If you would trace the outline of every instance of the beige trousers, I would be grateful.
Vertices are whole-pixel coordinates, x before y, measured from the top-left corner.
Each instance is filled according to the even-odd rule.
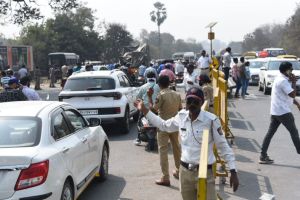
[[[180,162],[181,152],[178,135],[178,132],[170,133],[158,131],[157,137],[158,147],[160,158],[160,163],[163,176],[162,177],[163,180],[168,180],[170,179],[169,174],[168,152],[168,143],[170,139],[172,147],[173,151],[173,155],[176,169],[176,171],[179,171]]]
[[[197,196],[198,178],[198,171],[190,171],[184,167],[180,166],[179,174],[180,184],[180,190],[183,200],[197,200]],[[216,200],[217,198],[215,188],[215,180],[214,178],[212,169],[208,169],[207,172],[207,200]]]

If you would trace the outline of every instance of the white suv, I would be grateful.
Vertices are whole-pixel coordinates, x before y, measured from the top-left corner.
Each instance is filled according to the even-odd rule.
[[[99,118],[104,122],[112,122],[112,120],[117,122],[121,130],[125,133],[129,133],[129,125],[131,115],[137,122],[139,113],[138,111],[134,106],[134,102],[138,93],[138,88],[133,87],[125,73],[119,70],[113,70],[111,71],[93,71],[77,73],[69,77],[63,89],[59,95],[59,101],[68,102],[79,110],[81,114],[87,118],[95,117]]]
[[[292,63],[293,67],[293,72],[291,73],[295,74],[296,78],[298,79],[296,83],[297,90],[299,93],[300,89],[300,62],[294,59],[272,58],[266,58],[266,63],[260,68],[259,77],[259,91],[263,91],[265,95],[266,94],[270,94],[275,77],[280,74],[279,67],[282,62],[286,61]]]

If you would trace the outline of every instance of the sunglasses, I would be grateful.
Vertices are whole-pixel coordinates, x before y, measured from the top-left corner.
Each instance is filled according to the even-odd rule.
[[[188,105],[194,104],[195,105],[199,105],[200,104],[200,100],[196,99],[197,98],[193,98],[189,97],[191,98],[187,98],[186,103]]]

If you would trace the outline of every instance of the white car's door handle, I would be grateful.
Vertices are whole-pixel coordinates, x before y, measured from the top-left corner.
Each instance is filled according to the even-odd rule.
[[[85,136],[81,141],[84,143],[88,142],[87,141],[87,138]]]
[[[70,149],[71,148],[64,147],[62,151],[63,153],[67,153]]]

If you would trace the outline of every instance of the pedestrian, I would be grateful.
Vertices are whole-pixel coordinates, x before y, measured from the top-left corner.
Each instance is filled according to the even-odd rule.
[[[262,164],[270,164],[274,162],[267,154],[268,148],[272,138],[280,125],[282,123],[289,132],[293,142],[298,154],[300,154],[300,141],[298,131],[295,124],[295,120],[293,115],[291,111],[291,107],[294,102],[300,112],[300,106],[299,102],[295,99],[297,91],[296,86],[296,82],[297,80],[295,76],[292,72],[293,68],[291,62],[282,62],[279,67],[280,73],[275,79],[273,83],[271,95],[271,110],[270,108],[271,119],[268,131],[263,141],[259,163]]]
[[[166,186],[170,186],[169,166],[168,157],[168,145],[169,141],[171,142],[173,153],[174,160],[176,169],[172,173],[177,180],[179,177],[179,170],[181,153],[180,148],[179,140],[178,129],[170,133],[162,130],[158,130],[157,138],[159,155],[160,157],[160,164],[162,172],[162,177],[155,181],[156,184]],[[181,98],[179,94],[169,88],[170,81],[168,76],[159,76],[158,83],[160,90],[159,94],[158,94],[154,104],[153,105],[152,98],[152,94],[148,92],[150,102],[149,106],[155,110],[153,111],[157,111],[160,118],[167,120],[177,115],[178,111],[182,109]]]
[[[51,66],[49,70],[50,85],[49,86],[50,88],[54,88],[55,87],[54,82],[55,84],[55,70],[54,66]]]
[[[238,58],[233,58],[233,63],[234,63],[232,67],[232,76],[234,83],[235,81],[236,86],[235,97],[238,98],[239,98],[239,91],[242,85],[241,83],[240,72],[240,68],[238,64]]]
[[[23,94],[21,90],[19,90],[19,82],[17,78],[13,77],[11,77],[8,82],[8,86],[10,86],[4,90],[4,91],[0,93],[0,102],[4,102],[19,101],[23,101],[27,100],[27,97]]]
[[[145,70],[144,77],[146,78],[148,73],[151,72],[155,73],[156,80],[157,78],[158,80],[158,75],[156,69],[153,64],[154,63],[150,63],[149,67]]]
[[[204,100],[207,101],[209,109],[208,107],[208,110],[209,112],[214,113],[214,100],[213,87],[211,86],[211,82],[210,78],[206,75],[200,75],[199,78],[199,84],[202,89],[202,90],[204,94]]]
[[[67,65],[63,65],[61,68],[62,75],[61,82],[61,87],[63,88],[67,79],[68,75],[68,66]]]
[[[145,64],[145,62],[142,62],[142,63],[139,67],[138,73],[139,77],[143,77],[144,78],[145,71],[147,67]]]
[[[182,84],[178,84],[178,86],[179,86],[183,85],[185,88],[185,92],[187,92],[190,88],[195,87],[197,87],[199,85],[198,80],[198,75],[196,71],[195,70],[195,65],[193,63],[189,63],[186,68],[187,68],[187,72],[184,76],[183,82]]]
[[[185,68],[181,61],[182,60],[178,60],[175,64],[175,74],[178,75],[182,74],[183,75],[184,74],[184,70]]]
[[[164,65],[164,69],[160,71],[159,76],[167,76],[169,77],[169,81],[171,82],[175,82],[176,77],[174,73],[171,69],[172,69],[172,65],[171,63],[167,63]]]
[[[82,67],[80,62],[78,62],[74,68],[73,66],[73,74],[75,72],[79,73]]]
[[[144,104],[149,110],[149,98],[147,93],[150,88],[154,89],[153,90],[153,94],[151,98],[153,99],[153,101],[155,100],[160,90],[159,86],[156,83],[156,76],[154,72],[148,72],[147,75],[146,79],[147,79],[146,83],[140,87],[139,92],[137,96],[137,99],[142,99],[144,103]],[[138,136],[135,140],[134,144],[138,146],[139,145],[141,144],[140,134],[138,132]],[[138,123],[140,123],[140,121],[144,114],[140,113]]]
[[[85,67],[85,71],[93,71],[93,65],[91,64],[87,64]]]
[[[227,81],[228,81],[230,68],[231,60],[231,49],[232,48],[228,47],[227,46],[226,51],[223,56],[223,70],[225,77],[223,78]]]
[[[135,102],[135,106],[142,112],[151,123],[162,131],[173,132],[179,130],[181,141],[181,163],[179,171],[180,190],[183,200],[197,200],[198,174],[202,136],[204,130],[210,130],[210,137],[208,153],[207,190],[207,199],[216,199],[215,183],[212,166],[216,161],[213,151],[213,146],[216,145],[220,153],[228,164],[231,173],[230,180],[230,186],[232,186],[234,191],[238,190],[239,182],[234,161],[235,159],[234,154],[232,150],[229,146],[222,130],[220,120],[213,114],[205,111],[201,111],[201,107],[204,102],[204,94],[200,88],[191,88],[186,95],[186,109],[181,110],[176,116],[171,118],[172,119],[165,120],[154,114],[146,108],[141,100]]]
[[[19,70],[18,69],[18,74],[20,79],[28,75],[28,71],[25,65],[23,64]]]
[[[243,99],[244,99],[246,95],[250,95],[247,92],[248,85],[249,85],[250,76],[249,65],[250,67],[250,62],[244,62],[244,57],[242,57],[240,58],[241,64],[239,65],[240,77],[241,82],[242,86],[241,85],[242,89],[241,95]]]
[[[1,71],[1,85],[3,88],[4,89],[8,88],[9,86],[8,87],[8,82],[10,78],[5,71]]]
[[[29,87],[30,83],[30,78],[27,76],[26,76],[20,79],[20,81],[21,86],[22,86],[21,90],[23,93],[27,98],[29,100],[33,101],[42,100],[37,92]]]
[[[211,58],[207,55],[205,50],[202,50],[201,55],[202,56],[198,59],[197,64],[198,62],[198,69],[200,74],[197,75],[199,75],[204,74],[209,76],[210,70],[210,65],[212,62]]]

